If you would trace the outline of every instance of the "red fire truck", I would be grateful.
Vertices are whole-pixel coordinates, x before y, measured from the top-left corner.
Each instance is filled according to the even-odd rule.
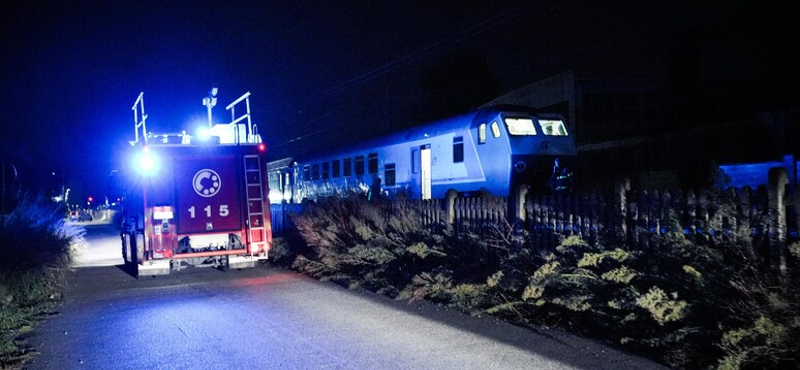
[[[211,124],[211,108],[216,104],[216,87],[203,103],[208,107],[209,124],[200,135],[190,135],[185,132],[174,134],[154,134],[147,131],[142,92],[133,107],[135,127],[135,140],[131,142],[133,150],[131,167],[135,169],[127,178],[123,204],[123,219],[121,233],[123,257],[127,266],[138,275],[160,275],[189,266],[211,266],[227,268],[253,267],[257,261],[266,259],[272,242],[265,155],[266,148],[250,119],[249,92],[226,107],[231,113],[231,123]],[[236,107],[243,105],[244,113],[236,116]]]

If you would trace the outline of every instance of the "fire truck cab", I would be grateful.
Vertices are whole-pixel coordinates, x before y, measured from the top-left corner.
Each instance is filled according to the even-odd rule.
[[[125,182],[121,235],[123,260],[138,275],[161,275],[189,266],[208,266],[234,268],[253,267],[257,261],[267,259],[272,242],[265,154],[266,148],[250,119],[249,92],[226,107],[231,113],[232,123],[211,125],[211,108],[214,104],[209,104],[209,127],[204,135],[189,135],[184,132],[164,135],[147,132],[142,92],[134,105],[135,139],[132,143],[131,167],[135,168]],[[237,117],[234,110],[237,105],[246,105],[245,113]]]

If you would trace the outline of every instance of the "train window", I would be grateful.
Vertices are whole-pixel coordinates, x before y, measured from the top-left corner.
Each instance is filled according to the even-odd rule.
[[[376,153],[369,153],[368,156],[368,169],[370,174],[376,174],[378,171],[378,154]]]
[[[394,164],[386,164],[385,167],[385,175],[384,173],[385,181],[385,185],[388,186],[392,186],[396,185],[396,165]]]
[[[322,178],[323,180],[327,180],[329,177],[329,169],[330,165],[329,162],[325,162],[323,163],[322,164]]]
[[[454,137],[453,142],[453,163],[460,163],[464,161],[464,145],[462,136],[457,136],[459,137]]]
[[[566,128],[562,120],[539,120],[539,124],[541,125],[542,130],[545,135],[558,136],[568,136]]]
[[[345,158],[343,162],[343,176],[347,177],[352,175],[352,158]]]
[[[487,124],[485,123],[481,123],[478,128],[478,143],[483,145],[486,141],[486,128]]]
[[[532,118],[528,117],[520,118],[510,117],[506,117],[505,120],[510,135],[519,136],[532,135],[536,135],[536,130]]]
[[[338,178],[340,175],[340,160],[336,159],[338,160],[333,160],[332,165],[332,178]]]
[[[319,164],[313,164],[312,167],[312,180],[318,180],[320,176],[319,168]]]
[[[498,138],[500,137],[500,131],[498,123],[495,121],[493,121],[491,125],[491,128],[493,137]]]
[[[310,173],[311,175],[310,165],[304,165],[303,170],[303,180],[307,181],[310,180],[311,180],[311,178]]]
[[[355,175],[363,175],[364,173],[364,155],[360,155],[355,157]]]

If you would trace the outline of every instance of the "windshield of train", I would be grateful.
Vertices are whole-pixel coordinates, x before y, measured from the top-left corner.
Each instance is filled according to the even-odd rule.
[[[554,136],[568,136],[567,129],[562,120],[539,120],[542,130],[545,135]]]
[[[505,122],[508,129],[509,134],[513,136],[536,135],[536,130],[532,118],[528,117],[506,117]]]

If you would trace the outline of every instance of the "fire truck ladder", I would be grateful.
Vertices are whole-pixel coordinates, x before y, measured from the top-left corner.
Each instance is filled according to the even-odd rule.
[[[255,246],[260,251],[266,251],[265,223],[264,210],[263,203],[264,205],[260,159],[258,155],[244,155],[244,162],[247,191],[249,238],[251,256]]]

